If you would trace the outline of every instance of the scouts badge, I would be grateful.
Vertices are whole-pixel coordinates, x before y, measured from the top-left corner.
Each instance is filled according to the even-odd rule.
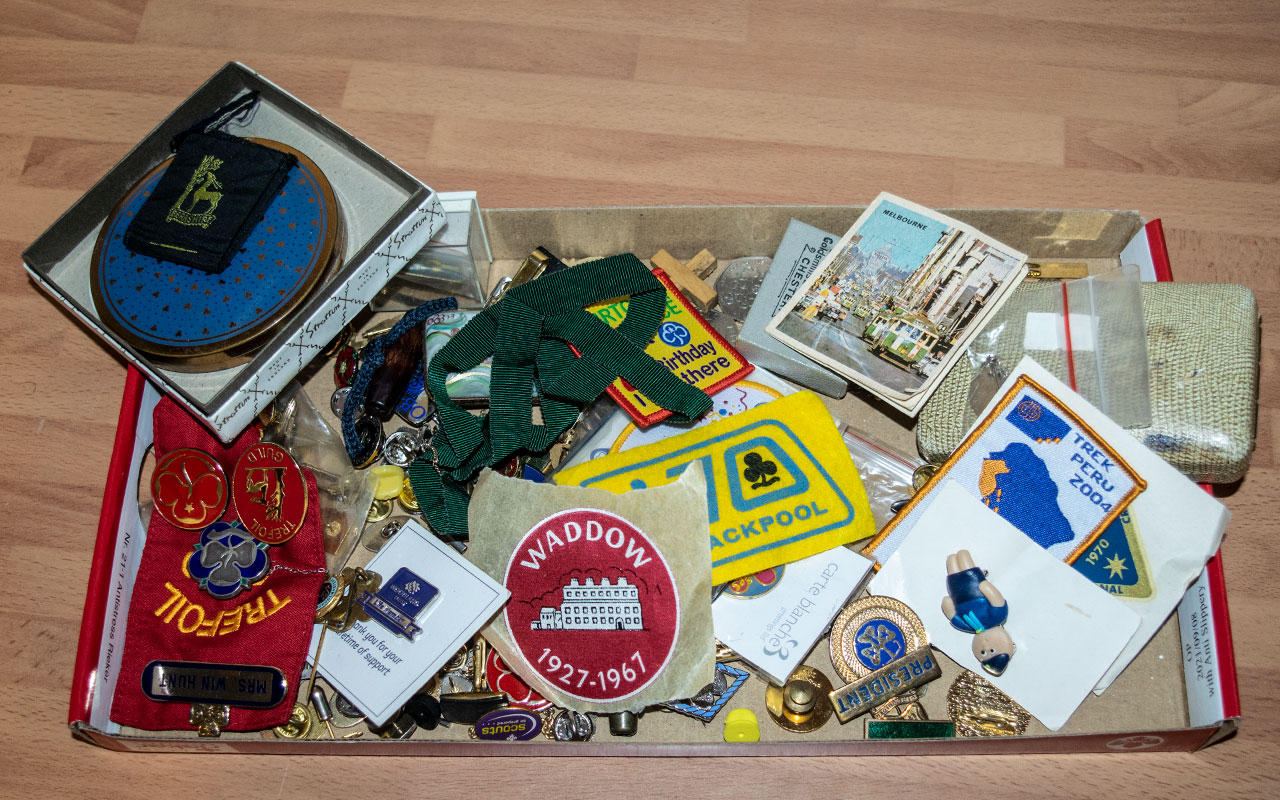
[[[470,516],[472,561],[511,591],[511,601],[483,635],[534,691],[559,706],[602,713],[640,710],[651,704],[693,697],[714,678],[713,634],[707,598],[710,592],[708,547],[702,533],[706,518],[705,482],[700,471],[694,468],[669,487],[617,495],[602,491],[534,483],[484,471],[473,496]]]
[[[691,463],[706,476],[713,584],[721,584],[873,535],[875,524],[859,476],[831,416],[816,395],[802,391],[680,435],[563,470],[556,475],[557,483],[617,491],[668,484]]]
[[[1055,557],[1070,564],[1083,555],[1147,484],[1083,419],[1028,375],[1022,374],[929,481],[863,550],[883,564],[908,534],[944,482],[953,480]]]
[[[114,723],[149,730],[175,730],[197,725],[208,735],[221,730],[259,730],[288,722],[309,642],[325,568],[316,482],[310,474],[299,469],[296,485],[284,488],[306,509],[289,541],[271,546],[231,512],[195,531],[174,523],[175,512],[188,522],[205,520],[218,505],[212,475],[225,474],[247,454],[261,449],[260,430],[254,426],[229,445],[224,445],[169,398],[163,398],[152,413],[158,472],[163,464],[165,476],[154,481],[157,509],[151,517],[128,612],[124,652],[110,718]]]
[[[987,673],[998,676],[1004,672],[1015,651],[1015,646],[1004,625],[1008,618],[1008,605],[1001,593],[986,577],[986,572],[975,566],[968,550],[962,550],[947,556],[946,596],[942,600],[943,613],[957,630],[974,634],[972,652]]]

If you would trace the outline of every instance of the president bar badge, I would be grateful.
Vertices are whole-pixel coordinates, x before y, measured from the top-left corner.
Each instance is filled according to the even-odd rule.
[[[875,537],[864,552],[884,564],[929,505],[934,491],[946,481],[954,481],[1054,556],[1070,564],[1084,554],[1146,486],[1145,481],[1074,412],[1027,375],[1022,375],[899,515]]]
[[[705,537],[706,514],[705,483],[701,472],[692,468],[671,486],[616,495],[598,490],[534,483],[486,470],[481,475],[470,506],[469,522],[472,532],[468,557],[512,594],[509,603],[483,633],[504,661],[529,687],[521,695],[532,700],[537,694],[558,706],[602,713],[640,709],[660,703],[693,697],[715,677],[714,637],[710,611],[709,549]]]

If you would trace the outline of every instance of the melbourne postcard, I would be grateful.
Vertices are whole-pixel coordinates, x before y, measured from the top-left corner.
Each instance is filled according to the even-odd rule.
[[[915,416],[973,337],[1026,274],[1025,256],[957,220],[884,192],[864,212],[803,286],[771,321],[766,331],[783,343],[859,384],[910,416]]]

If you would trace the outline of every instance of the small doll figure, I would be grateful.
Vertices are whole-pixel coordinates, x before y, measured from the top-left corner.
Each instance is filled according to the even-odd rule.
[[[947,596],[942,599],[942,610],[955,628],[975,635],[971,649],[987,673],[998,676],[1004,672],[1015,650],[1015,645],[1003,625],[1008,617],[1007,603],[999,591],[986,577],[986,572],[976,567],[968,550],[961,550],[947,557]]]

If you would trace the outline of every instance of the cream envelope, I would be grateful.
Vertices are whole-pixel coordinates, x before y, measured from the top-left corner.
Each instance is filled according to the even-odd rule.
[[[1053,731],[1062,727],[1132,638],[1141,620],[1135,612],[1049,553],[973,497],[961,485],[948,481],[936,491],[936,498],[872,582],[871,593],[892,597],[909,605],[924,623],[931,643],[964,667],[985,677]],[[1004,626],[1017,648],[1004,673],[996,677],[986,673],[972,651],[973,635],[953,627],[941,607],[947,592],[947,555],[968,549],[976,566],[988,572],[987,578],[1002,593],[1008,605],[1008,619]]]

